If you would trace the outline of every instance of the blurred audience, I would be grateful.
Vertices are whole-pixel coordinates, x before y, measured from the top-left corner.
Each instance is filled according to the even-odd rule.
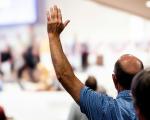
[[[89,65],[88,60],[89,53],[87,44],[83,43],[85,44],[82,44],[81,49],[82,49],[81,54],[81,61],[82,69],[83,71],[87,69],[88,65]]]
[[[25,48],[19,48],[22,50],[18,51],[15,49],[10,45],[6,44],[0,51],[0,91],[5,90],[5,85],[8,89],[7,84],[14,86],[12,85],[18,84],[19,89],[24,90],[42,91],[53,90],[63,90],[62,86],[56,80],[56,76],[53,68],[52,68],[49,70],[40,60],[41,56],[40,49],[39,50],[40,43],[36,41],[26,46],[23,47]]]
[[[13,71],[14,62],[12,53],[12,49],[8,44],[5,48],[5,49],[2,50],[0,54],[0,60],[1,64],[0,62],[1,66],[0,68],[1,70],[1,74],[3,74],[4,81],[5,80],[10,81],[11,77],[11,74]]]
[[[56,80],[55,74],[53,69],[52,69],[49,71],[40,61],[40,54],[38,45],[32,45],[24,52],[23,56],[24,62],[23,66],[19,69],[18,73],[19,83],[20,87],[25,90],[41,91],[56,90],[62,90],[62,86],[61,88],[59,84],[58,86],[58,81],[57,83],[55,82]]]
[[[23,55],[24,60],[24,64],[20,69],[18,73],[18,76],[21,77],[24,71],[26,71],[30,80],[33,82],[36,82],[37,81],[34,76],[33,74],[35,69],[36,69],[38,62],[39,64],[40,59],[39,55],[38,48],[34,46],[30,46],[27,50]]]
[[[4,90],[3,89],[3,74],[0,70],[0,91]]]
[[[111,81],[111,77],[112,76],[108,77],[109,72],[110,74],[113,73],[109,70],[111,69],[107,69],[104,64],[104,60],[103,55],[97,55],[95,56],[91,56],[96,58],[95,59],[95,60],[91,62],[91,63],[88,67],[86,71],[86,74],[89,75],[94,75],[95,77],[98,81],[98,83],[107,89],[108,89],[107,86],[108,85],[107,80],[109,80],[110,79]],[[102,79],[106,80],[104,81],[100,80]],[[101,88],[102,90],[102,87]]]
[[[13,59],[12,56],[12,52],[10,47],[8,45],[1,53],[1,62],[10,61],[10,63]]]

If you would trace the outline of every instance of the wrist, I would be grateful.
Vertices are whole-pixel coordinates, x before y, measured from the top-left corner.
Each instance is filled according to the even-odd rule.
[[[52,38],[50,39],[55,38],[59,38],[60,35],[57,33],[48,33],[49,38]]]

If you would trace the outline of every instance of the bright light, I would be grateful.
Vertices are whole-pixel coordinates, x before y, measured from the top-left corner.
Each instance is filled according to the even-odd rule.
[[[145,6],[146,4],[146,7],[150,8],[150,1],[146,1]]]
[[[9,0],[0,0],[0,8],[8,8],[10,5],[11,1]]]

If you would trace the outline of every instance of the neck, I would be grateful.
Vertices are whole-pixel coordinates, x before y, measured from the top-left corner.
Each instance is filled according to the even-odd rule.
[[[127,90],[125,89],[120,85],[118,85],[117,88],[118,93],[122,91]]]

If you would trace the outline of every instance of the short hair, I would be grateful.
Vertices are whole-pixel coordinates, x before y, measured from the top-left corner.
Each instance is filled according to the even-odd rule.
[[[131,87],[132,80],[133,78],[137,73],[132,74],[134,73],[129,73],[124,70],[120,62],[119,61],[119,60],[115,63],[114,72],[117,78],[120,85],[125,89],[130,89]],[[141,64],[141,69],[143,69],[144,68],[143,63],[139,60]]]
[[[95,91],[96,89],[97,91],[97,82],[95,77],[93,76],[89,76],[85,82],[85,85],[91,89]]]
[[[143,115],[146,120],[150,120],[150,68],[146,68],[148,69],[143,70],[135,76],[132,83],[132,87],[131,87],[134,100],[134,102],[135,106],[139,108],[140,109],[140,113]]]

